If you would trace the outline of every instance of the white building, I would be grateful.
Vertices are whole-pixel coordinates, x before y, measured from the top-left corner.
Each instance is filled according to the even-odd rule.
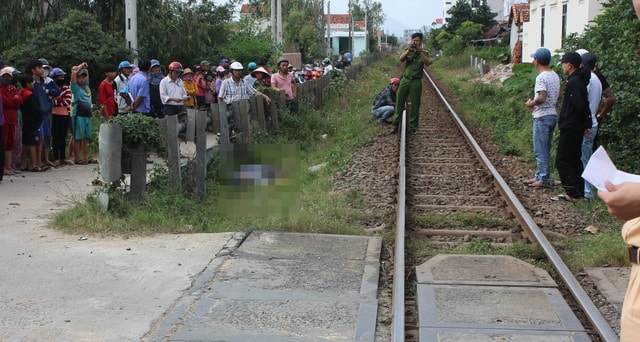
[[[572,33],[582,34],[587,26],[590,25],[593,18],[602,12],[602,0],[529,0],[529,21],[524,23],[522,29],[522,62],[532,62],[530,55],[538,48],[544,46],[554,53],[561,49],[564,39]]]
[[[360,53],[367,50],[368,33],[364,21],[354,21],[350,14],[329,14],[324,16],[328,27],[326,39],[327,38],[329,42],[328,47],[331,51],[327,51],[329,55],[336,55],[346,51],[351,51],[353,58],[359,57]]]

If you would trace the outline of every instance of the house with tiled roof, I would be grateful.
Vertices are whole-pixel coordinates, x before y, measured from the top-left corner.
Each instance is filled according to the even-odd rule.
[[[349,14],[327,14],[325,17],[325,21],[327,25],[326,39],[329,41],[330,55],[337,55],[342,52],[351,50],[350,37],[350,24],[352,21],[352,16]],[[362,51],[366,51],[367,47],[366,45],[368,37],[366,26],[364,21],[353,21],[352,37],[353,39],[353,56],[358,56]]]
[[[523,27],[525,22],[529,21],[529,3],[512,3],[509,14],[510,36],[510,42],[511,60],[513,64],[522,63]]]
[[[247,4],[242,4],[240,10],[240,18],[246,17],[255,19],[259,29],[262,31],[269,30],[271,26],[271,24],[269,20],[263,18],[259,18],[254,14],[257,12],[257,8],[255,6]]]

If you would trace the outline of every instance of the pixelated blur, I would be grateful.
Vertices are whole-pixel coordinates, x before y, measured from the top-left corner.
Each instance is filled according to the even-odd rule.
[[[243,144],[226,145],[221,151],[220,199],[221,211],[224,215],[238,217],[263,217],[267,216],[282,217],[287,217],[299,207],[297,203],[299,194],[296,173],[298,162],[298,150],[296,146],[290,145],[263,144],[259,145]]]

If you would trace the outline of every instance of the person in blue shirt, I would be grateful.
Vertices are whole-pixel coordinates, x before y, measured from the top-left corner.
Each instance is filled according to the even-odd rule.
[[[161,81],[164,77],[163,71],[159,61],[156,59],[151,59],[151,66],[149,74],[150,97],[151,109],[151,116],[158,118],[164,117],[163,110],[163,105],[160,96],[159,85]]]
[[[92,102],[91,91],[89,85],[88,64],[84,62],[79,65],[72,67],[70,79],[70,88],[73,97],[72,118],[74,141],[74,148],[75,164],[83,165],[89,163],[95,163],[94,160],[89,159],[89,142],[92,136],[91,126],[92,108]],[[82,152],[82,159],[80,159],[80,152]]]
[[[148,74],[152,63],[148,60],[143,60],[139,66],[139,72],[129,79],[128,90],[131,96],[133,103],[127,107],[126,111],[130,113],[139,113],[145,115],[150,115],[151,111],[150,100],[150,89],[148,79]]]

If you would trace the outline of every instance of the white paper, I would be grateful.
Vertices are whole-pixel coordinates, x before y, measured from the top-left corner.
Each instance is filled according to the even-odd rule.
[[[631,174],[623,171],[618,170],[611,160],[606,151],[601,145],[592,155],[587,164],[581,176],[587,181],[600,190],[607,191],[605,185],[605,181],[609,181],[613,184],[620,184],[624,182],[631,182],[640,183],[640,175]]]

